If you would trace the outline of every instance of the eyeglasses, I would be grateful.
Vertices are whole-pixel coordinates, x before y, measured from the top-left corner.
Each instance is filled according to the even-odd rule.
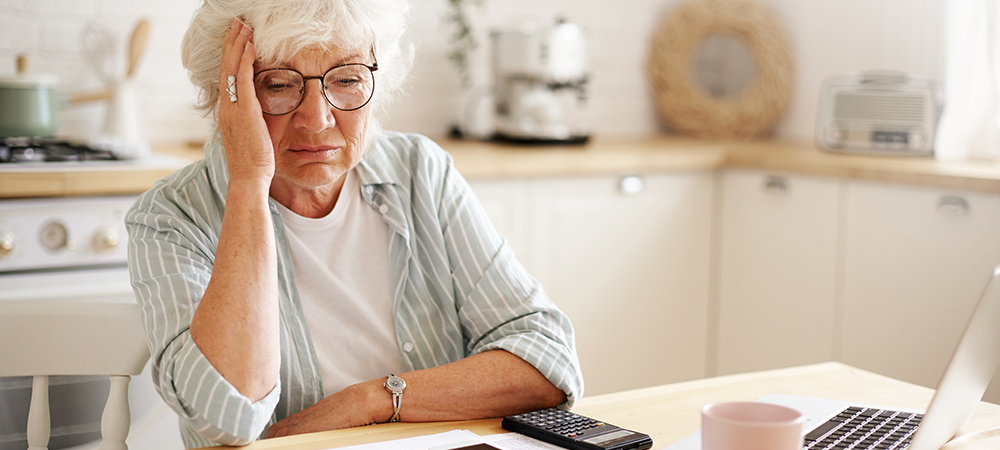
[[[294,111],[301,103],[304,96],[306,81],[313,79],[321,80],[323,94],[328,103],[336,109],[344,111],[353,111],[364,107],[371,99],[374,91],[375,83],[373,72],[379,69],[377,61],[371,66],[360,63],[353,63],[336,66],[330,69],[322,76],[306,77],[296,70],[284,68],[267,69],[256,73],[254,79],[256,94],[264,113],[271,115],[283,115]]]

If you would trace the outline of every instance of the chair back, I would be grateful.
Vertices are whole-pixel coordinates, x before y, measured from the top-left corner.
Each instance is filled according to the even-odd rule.
[[[0,301],[0,342],[7,343],[0,359],[0,377],[33,376],[31,400],[28,417],[27,437],[30,450],[47,449],[50,431],[48,396],[48,377],[55,375],[105,375],[111,378],[111,389],[101,420],[102,440],[100,450],[127,450],[126,439],[130,425],[130,413],[128,403],[128,385],[131,376],[140,374],[149,358],[149,354],[139,316],[139,306],[133,303],[39,301]]]

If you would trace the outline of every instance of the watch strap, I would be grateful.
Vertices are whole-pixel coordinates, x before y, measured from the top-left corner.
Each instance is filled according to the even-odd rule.
[[[394,415],[390,418],[389,422],[399,422],[399,416],[402,396],[401,393],[393,393],[392,395],[393,399]]]
[[[384,387],[392,394],[392,399],[394,412],[392,416],[389,420],[389,422],[398,422],[401,405],[403,391],[406,386],[405,381],[401,378],[394,374],[390,373],[387,377]]]

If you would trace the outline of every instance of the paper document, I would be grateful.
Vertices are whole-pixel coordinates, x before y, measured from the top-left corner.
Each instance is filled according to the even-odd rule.
[[[502,450],[565,450],[565,448],[554,445],[517,433],[506,433],[486,436],[481,437],[485,442]]]
[[[443,449],[453,448],[463,446],[459,444],[470,445],[483,442],[478,435],[468,430],[455,430],[447,432],[431,435],[366,444],[344,447],[338,450],[420,450]]]
[[[448,450],[476,444],[489,444],[501,450],[566,450],[561,447],[556,446],[516,433],[508,433],[484,436],[480,436],[468,430],[455,430],[447,432],[410,438],[344,447],[338,450]]]

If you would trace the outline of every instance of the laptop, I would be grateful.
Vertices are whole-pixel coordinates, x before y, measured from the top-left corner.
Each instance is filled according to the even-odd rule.
[[[803,431],[805,438],[804,449],[845,448],[891,450],[937,450],[951,439],[971,418],[1000,362],[1000,266],[997,266],[984,291],[939,383],[926,414],[916,410],[809,397],[774,393],[757,400],[787,406],[802,412],[806,419]],[[696,432],[665,448],[664,450],[701,450],[701,432]],[[849,441],[856,438],[864,444],[849,446]]]

